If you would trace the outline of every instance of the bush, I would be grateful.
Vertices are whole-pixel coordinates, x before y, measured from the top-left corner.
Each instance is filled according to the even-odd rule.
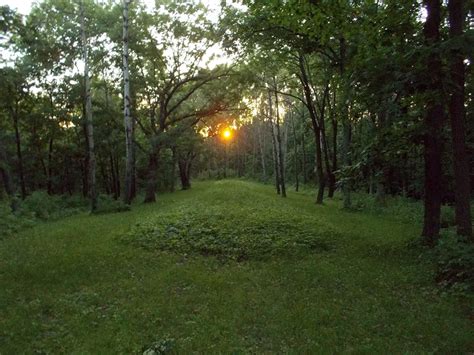
[[[40,221],[54,220],[75,214],[88,209],[88,201],[81,196],[67,196],[49,195],[43,191],[36,191],[29,195],[22,201],[18,200],[18,210],[14,213],[12,213],[9,200],[0,201],[0,237],[3,237],[14,234],[23,228],[31,226]]]
[[[470,292],[474,291],[474,244],[468,242],[466,238],[456,235],[455,231],[450,229],[442,232],[439,242],[435,249],[435,254],[437,259],[438,269],[438,274],[437,281],[444,287],[463,292]]]
[[[0,201],[0,238],[8,236],[13,234],[17,232],[21,229],[34,223],[32,220],[25,218],[21,218],[13,214],[11,210],[10,204],[8,200]]]
[[[106,195],[99,195],[98,200],[98,207],[96,211],[94,212],[97,214],[101,214],[119,212],[123,212],[128,211],[132,208],[130,206],[126,204],[121,200],[116,200],[111,197],[112,196]]]

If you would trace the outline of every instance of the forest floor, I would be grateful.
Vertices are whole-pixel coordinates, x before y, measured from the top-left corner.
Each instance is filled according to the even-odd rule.
[[[161,195],[157,204],[136,204],[130,212],[91,216],[84,214],[42,224],[0,241],[0,353],[139,353],[148,349],[185,353],[339,352],[386,353],[426,352],[459,353],[474,351],[474,326],[468,316],[468,305],[449,295],[443,295],[434,283],[434,266],[413,241],[419,237],[419,226],[400,223],[390,218],[340,210],[340,201],[331,201],[316,207],[310,194],[290,192],[287,199],[278,198],[272,187],[243,181],[227,180],[196,183],[191,190]]]

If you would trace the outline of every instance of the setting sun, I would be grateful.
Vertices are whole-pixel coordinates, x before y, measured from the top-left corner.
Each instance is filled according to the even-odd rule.
[[[224,139],[228,139],[227,140],[231,138],[232,133],[231,133],[230,129],[225,129],[223,133],[223,135]]]

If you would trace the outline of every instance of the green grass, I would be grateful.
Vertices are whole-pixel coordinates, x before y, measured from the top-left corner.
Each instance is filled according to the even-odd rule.
[[[468,315],[468,305],[448,295],[441,296],[433,282],[434,267],[412,242],[419,236],[419,226],[368,214],[341,211],[338,201],[331,201],[322,206],[314,205],[312,196],[290,192],[288,199],[278,198],[271,187],[247,182],[229,180],[225,181],[196,183],[192,190],[159,196],[159,202],[153,205],[136,205],[131,212],[91,216],[83,214],[42,224],[0,241],[0,354],[41,352],[52,353],[140,353],[151,346],[179,353],[351,352],[362,353],[459,353],[473,351],[474,329]]]

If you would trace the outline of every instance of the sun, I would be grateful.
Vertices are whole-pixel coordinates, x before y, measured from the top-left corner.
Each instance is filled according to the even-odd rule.
[[[229,140],[231,138],[232,134],[230,130],[231,129],[226,128],[228,129],[226,129],[223,131],[223,135],[224,139]]]

